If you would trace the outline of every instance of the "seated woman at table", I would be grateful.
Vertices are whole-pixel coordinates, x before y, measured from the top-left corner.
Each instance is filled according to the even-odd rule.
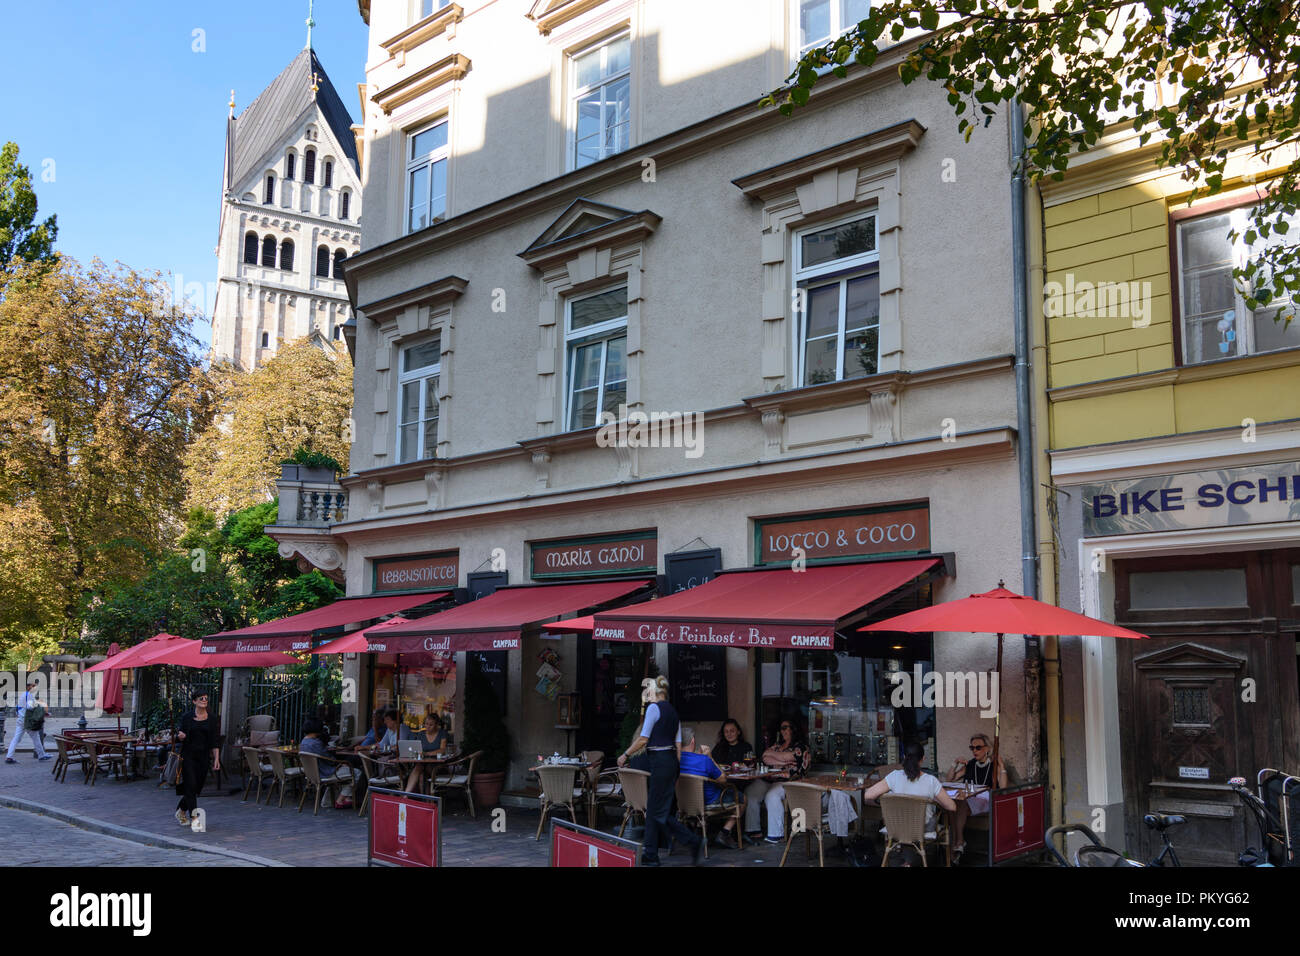
[[[720,782],[727,780],[726,775],[712,756],[702,752],[697,745],[694,728],[687,726],[681,726],[682,737],[681,750],[679,758],[679,772],[705,777],[707,781],[716,780]],[[736,790],[724,790],[713,783],[705,782],[703,786],[705,803],[710,807],[735,806]],[[736,817],[729,815],[723,828],[715,837],[715,844],[722,847],[736,848],[737,842],[734,837],[727,839],[734,831]]]
[[[423,730],[416,735],[416,739],[420,740],[423,753],[445,754],[449,751],[449,737],[439,715],[435,713],[428,713],[425,718]]]
[[[718,736],[710,754],[719,766],[738,764],[756,764],[756,753],[754,748],[745,738],[739,723],[734,718],[727,718],[721,726]],[[769,788],[767,781],[757,780],[749,781],[734,781],[735,785],[742,791],[745,806],[744,831],[755,841],[762,837],[760,826],[760,811],[763,799]]]
[[[963,762],[960,757],[955,760],[949,780],[953,782],[959,781],[972,785],[1001,789],[1008,786],[1006,770],[1000,757],[996,760],[996,783],[994,783],[994,770],[990,740],[984,733],[976,733],[970,739],[970,750],[973,756],[970,760]],[[988,813],[990,806],[990,793],[986,790],[958,803],[953,836],[953,860],[957,861],[965,850],[964,827],[970,816]]]
[[[322,722],[316,718],[309,718],[304,722],[299,752],[311,754],[323,759],[318,764],[321,779],[323,783],[333,780],[345,781],[350,785],[353,781],[353,770],[346,765],[338,763],[328,751],[328,735]],[[343,789],[341,796],[350,798],[351,792],[350,786]]]
[[[767,749],[762,756],[762,765],[784,771],[787,780],[798,779],[808,768],[812,757],[800,723],[796,717],[781,719],[777,732],[777,743]],[[776,844],[784,840],[784,804],[785,787],[779,779],[772,782],[762,799],[767,809],[768,824],[766,842]],[[747,795],[748,800],[755,799]]]
[[[926,831],[934,831],[936,817],[935,804],[949,811],[956,811],[956,805],[946,792],[941,781],[935,776],[920,770],[924,759],[924,747],[915,741],[905,745],[902,768],[891,772],[882,780],[866,790],[863,797],[867,800],[875,800],[887,793],[924,797],[932,802],[927,809]]]
[[[384,734],[386,729],[384,718],[386,711],[382,706],[373,711],[371,725],[366,735],[358,746],[363,747],[376,746]]]

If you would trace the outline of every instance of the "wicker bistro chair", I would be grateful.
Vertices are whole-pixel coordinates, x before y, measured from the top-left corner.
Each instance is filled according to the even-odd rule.
[[[720,781],[713,784],[724,790],[733,790],[735,798],[734,806],[707,803],[704,792],[705,777],[696,774],[680,773],[676,783],[676,795],[679,817],[687,821],[698,822],[704,846],[704,856],[708,857],[707,821],[712,818],[735,817],[737,835],[743,831],[742,800],[734,785]]]
[[[807,858],[811,859],[811,839],[815,834],[818,845],[818,859],[820,867],[824,867],[824,851],[823,836],[830,828],[823,815],[822,800],[828,789],[814,784],[791,781],[784,784],[784,801],[790,817],[785,848],[779,865],[784,867],[795,832],[794,821],[796,811],[802,811],[804,819],[803,831],[805,836]]]
[[[378,787],[388,789],[401,789],[403,782],[400,772],[389,772],[388,766],[365,754],[358,753],[362,766],[362,771],[366,784],[366,792],[358,807],[358,816],[366,815],[371,799],[371,787]]]
[[[86,755],[85,747],[79,742],[63,736],[56,735],[54,739],[57,747],[57,754],[55,763],[52,769],[52,774],[57,781],[62,782],[66,780],[67,771],[73,759],[84,762]]]
[[[627,824],[634,814],[640,814],[644,822],[648,800],[648,786],[649,772],[628,768],[621,768],[617,772],[621,787],[625,812],[617,835],[622,837]]]
[[[274,749],[263,750],[275,778],[267,792],[266,804],[268,806],[277,786],[280,792],[278,806],[282,809],[285,791],[286,787],[292,784],[301,788],[304,784],[304,770],[300,767],[293,767],[286,764],[284,752]]]
[[[88,772],[83,782],[93,786],[101,770],[122,777],[127,761],[127,755],[124,747],[92,740],[86,742],[88,760],[82,765]]]
[[[454,792],[463,794],[472,819],[476,817],[472,791],[472,783],[477,760],[483,751],[477,751],[445,765],[446,777],[436,773],[430,786],[432,794],[439,795],[445,792]]]
[[[577,821],[575,804],[582,802],[585,796],[584,789],[576,785],[578,768],[573,766],[541,766],[536,769],[542,788],[542,810],[536,837],[539,841],[548,813],[558,806],[567,807],[575,825]]]
[[[245,773],[245,784],[241,801],[246,803],[251,786],[256,780],[257,790],[254,800],[255,803],[260,803],[261,799],[263,783],[267,783],[268,787],[273,784],[275,778],[274,767],[264,759],[262,753],[255,747],[243,747],[242,751]]]
[[[933,802],[923,797],[888,793],[880,795],[879,802],[887,833],[887,839],[881,865],[886,867],[891,850],[904,846],[912,846],[920,853],[924,867],[928,865],[926,854],[926,841],[936,842],[941,838],[942,826],[937,822],[934,830],[927,830],[928,809]]]
[[[336,761],[311,753],[301,752],[299,758],[304,776],[304,784],[297,811],[301,813],[308,793],[314,790],[315,794],[314,816],[318,815],[323,795],[333,788],[336,792],[336,798],[342,787],[351,783],[351,777],[339,778],[334,775],[340,765]]]

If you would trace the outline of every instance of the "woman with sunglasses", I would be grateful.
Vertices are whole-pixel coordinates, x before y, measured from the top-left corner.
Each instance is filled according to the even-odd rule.
[[[219,719],[208,710],[209,698],[207,693],[195,690],[191,696],[193,708],[181,718],[177,738],[180,742],[181,778],[177,785],[177,793],[181,797],[174,816],[181,826],[190,826],[191,816],[197,807],[197,798],[203,787],[210,766],[213,771],[219,770]]]
[[[989,738],[984,733],[977,733],[970,738],[971,759],[963,762],[961,758],[956,759],[949,779],[953,782],[959,781],[992,789],[1001,789],[1007,786],[1007,775],[1000,756],[996,762],[996,781]],[[954,839],[953,860],[957,861],[965,850],[964,827],[970,816],[988,813],[990,806],[990,791],[986,790],[958,803],[954,827]]]
[[[765,766],[778,768],[786,772],[785,780],[792,780],[801,777],[808,768],[811,760],[811,755],[798,720],[791,717],[782,719],[778,725],[777,742],[763,753],[762,761]],[[778,781],[773,783],[761,798],[767,809],[767,843],[778,844],[784,839],[784,811],[783,800],[785,792],[784,784]],[[752,802],[757,805],[757,798],[752,798]],[[756,813],[753,824],[757,824]]]

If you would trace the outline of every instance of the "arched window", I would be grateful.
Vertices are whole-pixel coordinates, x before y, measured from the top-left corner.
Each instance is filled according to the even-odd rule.
[[[316,263],[316,275],[319,277],[329,277],[330,273],[330,254],[329,249],[324,245],[320,245],[317,250]]]
[[[296,155],[291,149],[286,156],[286,170],[284,178],[287,180],[293,180],[295,176]]]
[[[244,262],[248,264],[257,264],[259,243],[258,238],[255,232],[250,231],[246,233],[244,241]]]
[[[345,190],[341,196],[340,214],[339,218],[345,220],[349,219],[350,195],[350,191]]]
[[[303,182],[309,184],[313,184],[315,180],[315,173],[316,153],[314,149],[310,148],[305,150]]]
[[[269,348],[269,332],[263,331],[261,335],[261,348]]]
[[[266,178],[264,196],[264,204],[272,204],[274,199],[274,176],[269,174]]]
[[[273,236],[268,235],[262,239],[262,246],[261,265],[264,267],[270,267],[274,268],[276,264],[276,241]]]
[[[332,182],[333,162],[328,159],[324,161],[323,170],[324,180],[323,184],[325,188],[332,188]]]
[[[280,269],[288,271],[292,271],[294,267],[294,245],[292,240],[286,239],[280,243]]]
[[[333,339],[337,341],[342,340],[343,336],[342,333],[343,331],[342,322],[335,324],[333,328]]]
[[[334,252],[333,261],[333,278],[342,280],[344,263],[347,257],[345,250],[339,249]]]

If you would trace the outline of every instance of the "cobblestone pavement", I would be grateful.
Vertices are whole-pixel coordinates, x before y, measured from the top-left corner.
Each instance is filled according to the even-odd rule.
[[[56,819],[24,811],[0,807],[0,845],[6,847],[2,857],[4,866],[162,867],[253,866],[254,864],[208,853],[151,846],[84,830]]]
[[[0,798],[12,797],[43,804],[86,818],[197,844],[238,852],[296,866],[365,866],[368,823],[353,810],[323,809],[314,817],[309,804],[298,814],[296,793],[286,797],[282,810],[274,800],[270,806],[241,801],[238,776],[228,781],[224,790],[216,791],[212,775],[198,805],[206,811],[207,832],[199,833],[178,826],[173,817],[177,800],[174,790],[158,788],[152,780],[121,781],[101,777],[93,787],[83,784],[81,770],[74,764],[63,783],[53,780],[50,762],[40,763],[25,753],[16,765],[0,764]],[[549,841],[535,839],[539,814],[535,809],[505,809],[505,832],[494,832],[492,815],[482,811],[472,820],[459,801],[452,797],[444,803],[443,864],[447,866],[500,867],[548,866]],[[742,851],[710,847],[709,866],[777,866],[783,847],[760,844]],[[787,866],[805,866],[808,862],[801,839],[792,847]],[[835,838],[827,838],[827,866],[848,866],[847,859],[833,849]],[[660,854],[665,866],[689,866],[689,854],[681,849],[671,856]],[[606,815],[603,828],[616,832],[617,819]],[[815,840],[810,863],[817,864]]]

